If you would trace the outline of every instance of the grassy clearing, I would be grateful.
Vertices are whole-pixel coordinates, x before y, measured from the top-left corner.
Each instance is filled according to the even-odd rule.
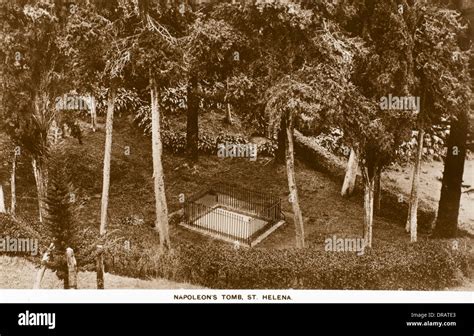
[[[16,257],[0,256],[0,288],[19,289],[30,289],[33,285],[37,269],[34,264],[24,259]],[[160,279],[143,280],[106,273],[105,278],[106,289],[197,289],[201,287]],[[96,274],[92,272],[80,272],[78,275],[78,289],[96,289]],[[63,289],[63,282],[57,278],[55,274],[47,269],[42,282],[42,289]]]

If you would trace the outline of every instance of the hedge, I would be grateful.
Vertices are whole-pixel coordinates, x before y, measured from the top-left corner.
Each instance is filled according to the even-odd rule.
[[[246,137],[226,134],[216,136],[204,132],[199,134],[198,144],[198,148],[201,153],[212,155],[216,155],[218,150],[218,144],[223,144],[227,143],[236,144],[247,144],[251,142]],[[163,147],[167,150],[173,153],[184,153],[186,149],[186,134],[182,132],[177,132],[169,130],[164,130],[162,133],[162,137]],[[258,155],[262,156],[273,157],[276,150],[276,144],[269,141],[268,142],[257,144],[257,149]]]
[[[155,230],[143,225],[121,227],[117,232],[117,237],[123,236],[125,231],[132,235],[130,248],[126,248],[122,242],[107,246],[105,257],[106,271],[114,274],[138,278],[165,278],[173,281],[189,283],[210,288],[225,289],[331,289],[438,290],[458,285],[460,274],[468,274],[468,265],[467,256],[462,247],[468,245],[460,241],[458,250],[452,249],[451,241],[441,240],[424,240],[414,244],[403,242],[377,244],[361,256],[346,252],[328,252],[316,248],[271,250],[256,248],[247,248],[235,249],[231,246],[217,241],[211,241],[206,244],[194,244],[173,241],[173,250],[161,255],[158,248],[159,238]],[[31,228],[4,215],[0,215],[0,236],[39,238],[43,249],[49,244]],[[81,249],[76,253],[80,270],[94,270],[94,252],[86,247],[95,246],[94,234],[86,234]],[[42,255],[27,258],[39,264]],[[111,237],[111,242],[117,238]]]
[[[423,241],[412,245],[408,243],[382,245],[358,257],[355,253],[335,252],[328,252],[314,248],[298,249],[270,250],[256,248],[235,250],[233,247],[213,242],[207,245],[177,244],[170,253],[162,255],[149,249],[142,251],[117,251],[108,256],[106,266],[110,272],[139,278],[160,277],[180,282],[185,282],[210,288],[223,289],[359,289],[410,290],[436,290],[457,285],[461,273],[467,273],[467,258],[463,252],[450,249],[446,241]]]

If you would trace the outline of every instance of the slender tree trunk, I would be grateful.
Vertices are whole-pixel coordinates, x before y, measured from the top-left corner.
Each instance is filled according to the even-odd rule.
[[[110,173],[112,150],[113,119],[114,115],[115,95],[115,87],[111,86],[108,95],[106,125],[106,135],[104,155],[103,180],[103,186],[101,204],[101,211],[100,234],[101,238],[105,240],[105,235],[107,231],[107,218],[110,183]],[[103,245],[97,245],[97,260],[96,264],[97,280],[97,289],[104,289],[104,277],[103,279],[104,272]]]
[[[199,98],[197,94],[197,78],[192,77],[189,84],[187,91],[187,126],[186,141],[187,139],[186,149],[188,157],[192,162],[197,162],[199,158],[199,146],[199,127],[198,123],[199,119]]]
[[[47,171],[43,168],[43,164],[35,159],[32,159],[32,165],[36,184],[37,190],[38,203],[39,213],[39,221],[42,223],[45,216],[46,209],[45,204],[47,185]]]
[[[6,213],[5,201],[4,196],[3,187],[1,183],[0,186],[0,213]]]
[[[162,163],[162,147],[161,136],[160,115],[158,99],[158,90],[154,80],[150,80],[151,92],[151,103],[152,125],[152,141],[153,163],[153,176],[154,180],[155,202],[156,217],[155,226],[159,233],[160,239],[160,248],[165,251],[171,248],[170,241],[169,232],[168,213],[164,182],[164,175]]]
[[[305,248],[304,225],[302,214],[299,203],[295,174],[294,163],[294,154],[293,131],[293,125],[291,121],[289,121],[286,130],[287,137],[286,146],[286,162],[288,182],[289,189],[290,195],[289,195],[292,208],[294,215],[294,221],[296,236],[296,248]]]
[[[365,246],[372,247],[372,237],[373,225],[374,203],[374,177],[369,177],[369,175],[366,168],[364,168],[366,171],[364,181],[364,187],[365,185],[364,192],[364,234]]]
[[[277,147],[278,145],[275,155],[275,162],[281,164],[285,163],[286,147],[286,123],[284,118],[282,118],[279,131],[277,135]]]
[[[91,113],[91,125],[93,132],[96,132],[97,123],[97,119],[96,106],[95,97],[92,96],[91,107],[90,105]]]
[[[16,153],[14,153],[12,162],[11,181],[11,208],[10,212],[14,217],[16,213]]]
[[[374,178],[374,212],[376,213],[380,212],[381,204],[381,170],[377,170],[377,171]]]
[[[232,107],[230,103],[227,103],[226,106],[226,122],[231,125],[233,124],[232,111]]]
[[[224,100],[226,107],[226,116],[225,120],[228,124],[232,125],[233,124],[232,113],[232,107],[230,103],[229,102],[229,79],[227,76],[226,83],[226,93],[224,99]]]
[[[101,236],[105,235],[107,226],[107,217],[109,196],[110,182],[110,173],[112,150],[113,121],[114,115],[115,93],[115,88],[111,87],[108,94],[107,108],[106,127],[106,134],[104,155],[103,178],[103,184],[101,204],[101,210],[100,233]]]
[[[351,147],[351,150],[348,162],[345,176],[341,192],[341,196],[346,197],[350,196],[353,192],[355,187],[356,180],[358,168],[358,155],[357,150]]]
[[[421,167],[421,163],[423,151],[424,133],[424,129],[419,129],[418,134],[418,146],[413,170],[412,185],[410,200],[409,211],[407,219],[406,227],[406,231],[411,233],[411,242],[417,242],[417,217],[418,201],[419,179]]]
[[[77,263],[75,258],[73,249],[71,248],[67,248],[66,251],[66,258],[68,269],[68,277],[67,275],[68,283],[68,288],[66,289],[77,289]]]
[[[466,147],[468,128],[468,111],[464,111],[457,119],[452,121],[447,146],[447,155],[445,161],[441,193],[438,209],[437,218],[434,231],[434,235],[439,237],[451,238],[457,236],[459,209],[460,207],[461,191],[466,153]]]

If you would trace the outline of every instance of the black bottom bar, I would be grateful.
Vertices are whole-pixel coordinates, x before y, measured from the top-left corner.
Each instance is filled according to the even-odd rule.
[[[474,331],[473,315],[473,305],[463,304],[325,304],[314,305],[310,304],[301,305],[289,304],[271,305],[267,304],[251,305],[224,305],[212,304],[196,306],[196,304],[173,304],[167,305],[141,304],[15,304],[13,305],[0,305],[0,336],[19,335],[109,335],[134,335],[145,334],[156,335],[172,333],[181,334],[188,330],[194,334],[206,333],[212,331],[225,333],[231,328],[245,333],[250,332],[254,334],[261,330],[267,335],[273,330],[289,330],[292,334],[333,335],[427,335],[472,336]],[[31,325],[40,322],[44,325]]]

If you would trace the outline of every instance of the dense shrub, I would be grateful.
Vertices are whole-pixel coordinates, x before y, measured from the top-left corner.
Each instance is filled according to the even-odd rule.
[[[201,153],[212,155],[217,155],[218,144],[232,143],[233,144],[246,144],[251,142],[246,137],[235,135],[223,134],[216,136],[204,132],[199,134],[198,144],[198,148]],[[183,132],[177,132],[169,130],[163,130],[162,135],[163,147],[167,150],[173,153],[184,153],[186,146],[186,134]],[[259,156],[273,157],[276,149],[276,144],[269,141],[267,142],[257,144],[257,151]]]
[[[317,248],[271,250],[255,248],[243,248],[236,250],[232,246],[216,241],[211,241],[207,244],[174,243],[173,250],[165,254],[159,252],[159,237],[153,229],[145,225],[136,224],[120,229],[111,227],[112,234],[106,244],[105,266],[108,273],[138,278],[153,278],[158,277],[180,282],[185,282],[210,288],[225,289],[336,289],[437,290],[458,285],[462,273],[467,274],[468,262],[463,247],[469,245],[459,241],[459,250],[452,249],[452,243],[444,240],[424,240],[414,244],[406,242],[389,243],[383,242],[361,256],[347,252],[327,252]],[[89,247],[97,244],[94,240],[98,233],[88,233],[83,236],[83,246],[79,247],[77,257],[80,269],[93,271],[95,267],[95,259],[94,250]],[[3,236],[34,237],[42,238],[36,232],[4,215],[0,215],[0,230]],[[32,260],[38,264],[42,256],[35,256]],[[44,240],[40,246],[44,249],[47,244]]]
[[[114,255],[109,256],[107,267],[111,272],[134,277],[162,277],[181,282],[186,282],[211,288],[226,289],[263,289],[267,288],[278,289],[378,289],[397,290],[401,288],[408,290],[434,290],[456,285],[460,272],[466,272],[467,268],[466,256],[462,252],[449,249],[448,243],[440,241],[423,241],[414,245],[404,244],[392,244],[380,246],[361,256],[352,253],[334,252],[312,249],[265,250],[256,248],[236,250],[226,245],[213,243],[206,245],[178,244],[170,254],[161,255],[153,249],[122,251],[114,251]]]
[[[47,245],[45,237],[39,233],[43,231],[43,226],[39,223],[34,223],[30,225],[18,220],[13,219],[10,215],[4,214],[0,214],[0,239],[14,238],[21,239],[32,239],[37,240],[38,244],[38,254],[33,256],[31,252],[14,252],[0,251],[0,255],[20,256],[25,258],[31,261],[35,261],[35,259],[41,260],[40,252],[46,249]]]

